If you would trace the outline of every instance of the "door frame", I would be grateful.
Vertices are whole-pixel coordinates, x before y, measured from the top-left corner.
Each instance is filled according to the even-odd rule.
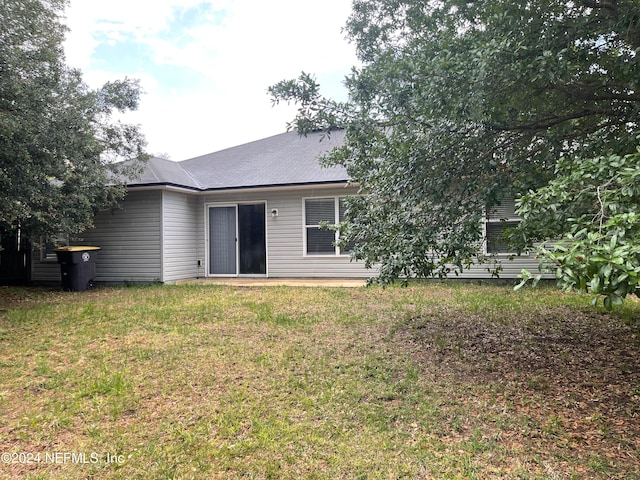
[[[205,276],[215,278],[245,277],[248,278],[267,278],[269,270],[268,247],[268,221],[267,213],[268,209],[266,200],[257,200],[255,201],[227,202],[221,202],[205,203],[204,207],[205,227]],[[264,205],[265,247],[265,274],[240,274],[240,243],[238,239],[239,231],[239,222],[238,205],[259,205]],[[210,274],[210,209],[217,207],[231,207],[235,209],[236,247],[236,263],[235,274]]]

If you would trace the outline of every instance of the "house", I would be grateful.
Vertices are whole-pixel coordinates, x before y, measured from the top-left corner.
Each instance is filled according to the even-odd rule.
[[[183,279],[206,277],[249,276],[257,277],[366,278],[376,275],[333,244],[338,233],[319,228],[320,222],[336,223],[343,218],[343,197],[357,193],[357,186],[350,184],[346,170],[340,167],[322,168],[317,157],[343,142],[343,132],[333,132],[329,138],[319,133],[301,137],[294,131],[180,162],[151,158],[140,178],[128,184],[128,192],[120,207],[100,213],[95,219],[95,227],[72,239],[72,243],[101,246],[97,259],[96,281],[105,283],[132,282],[173,282]],[[43,247],[40,252],[32,252],[31,280],[35,282],[60,282],[60,271],[53,249]],[[504,225],[498,219],[515,220],[512,206],[506,205],[487,218],[486,227],[489,238]],[[524,268],[535,268],[535,260],[524,257],[515,262],[506,262],[501,276],[514,277]],[[490,277],[490,273],[480,266],[465,274],[469,277]],[[500,244],[489,241],[489,247],[499,252]]]

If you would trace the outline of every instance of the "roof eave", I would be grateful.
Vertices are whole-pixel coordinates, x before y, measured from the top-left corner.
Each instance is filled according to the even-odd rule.
[[[242,186],[199,188],[190,186],[186,186],[168,182],[158,183],[133,184],[126,187],[129,190],[133,189],[138,190],[159,190],[163,189],[178,190],[196,194],[216,193],[228,191],[235,192],[245,190],[255,191],[270,190],[287,190],[307,188],[320,188],[356,186],[359,185],[348,180],[328,180],[326,181],[290,183],[284,184],[271,184]]]
[[[201,191],[208,192],[231,191],[246,190],[269,189],[280,189],[303,188],[307,187],[330,186],[350,184],[350,180],[326,180],[328,181],[304,182],[297,182],[277,184],[270,184],[252,185],[242,186],[220,187],[213,187],[204,189]]]
[[[167,182],[161,182],[155,183],[151,183],[146,183],[132,184],[126,185],[126,189],[129,190],[133,189],[138,190],[162,190],[167,189],[185,191],[192,193],[197,193],[201,191],[198,187],[188,186]]]

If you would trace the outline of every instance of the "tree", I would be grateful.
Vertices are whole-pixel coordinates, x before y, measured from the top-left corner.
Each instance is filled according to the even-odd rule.
[[[126,125],[113,120],[114,111],[122,112],[137,108],[140,92],[138,82],[128,79],[108,83],[98,90],[91,90],[83,83],[81,73],[65,64],[62,44],[66,29],[59,19],[67,0],[3,0],[0,4],[0,230],[19,229],[33,236],[62,232],[75,233],[89,227],[96,212],[112,205],[124,195],[123,179],[140,171],[140,161],[144,159],[144,140],[137,126]]]
[[[350,199],[346,223],[341,226],[343,242],[357,242],[352,255],[369,265],[381,264],[380,281],[389,281],[402,277],[452,274],[482,259],[482,210],[500,203],[502,199],[537,190],[557,176],[556,167],[563,158],[597,159],[615,153],[623,155],[635,151],[640,117],[640,10],[638,0],[534,0],[529,2],[453,0],[354,0],[352,13],[344,31],[355,44],[361,64],[345,80],[350,100],[341,103],[323,97],[313,77],[303,73],[298,79],[283,81],[269,88],[274,102],[299,102],[298,116],[289,124],[303,134],[315,129],[345,128],[346,142],[323,160],[329,164],[345,165],[351,177],[368,196]],[[521,249],[531,248],[534,241],[551,233],[550,229],[528,237],[524,231],[519,235]]]
[[[536,238],[554,238],[558,241],[552,248],[540,247],[541,269],[554,271],[561,287],[567,290],[575,290],[594,295],[594,305],[600,297],[608,310],[621,303],[628,294],[640,294],[640,146],[636,152],[625,156],[613,155],[588,159],[561,159],[558,165],[556,177],[544,187],[526,194],[519,200],[519,210],[524,218],[520,231]],[[540,276],[524,271],[522,286],[529,280],[538,281]]]

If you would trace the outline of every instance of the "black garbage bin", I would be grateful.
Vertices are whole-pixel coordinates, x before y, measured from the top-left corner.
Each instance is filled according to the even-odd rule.
[[[61,269],[62,284],[62,289],[66,291],[84,291],[94,286],[96,270],[96,260],[97,252],[101,248],[94,246],[69,246],[55,249]]]

